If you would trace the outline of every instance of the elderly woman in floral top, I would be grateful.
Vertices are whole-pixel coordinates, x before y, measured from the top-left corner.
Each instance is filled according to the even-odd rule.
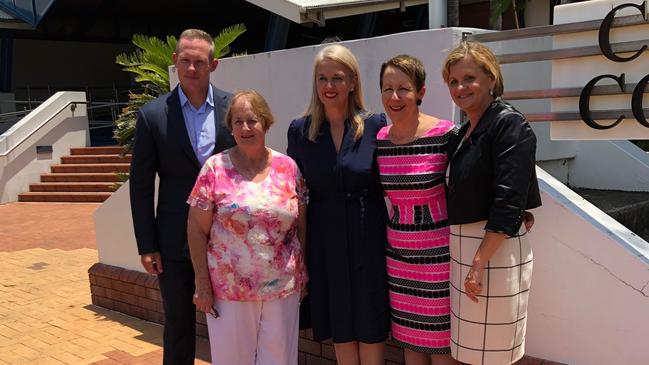
[[[307,191],[297,166],[292,159],[265,146],[265,134],[274,121],[265,99],[255,91],[249,90],[234,94],[226,118],[226,124],[233,133],[237,146],[209,158],[203,167],[187,203],[191,205],[188,222],[188,240],[195,273],[196,292],[193,299],[198,309],[208,313],[207,318],[213,364],[263,365],[268,364],[297,364],[299,296],[307,280],[302,252],[305,234]]]

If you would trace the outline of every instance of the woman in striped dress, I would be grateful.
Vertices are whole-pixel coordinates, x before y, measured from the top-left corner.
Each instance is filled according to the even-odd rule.
[[[450,356],[449,233],[445,196],[446,146],[449,136],[456,129],[451,121],[441,120],[419,112],[419,106],[425,93],[425,69],[420,60],[408,55],[401,55],[386,61],[381,68],[380,82],[383,106],[393,124],[382,128],[377,135],[377,159],[383,187],[392,204],[392,212],[388,227],[387,263],[393,340],[404,347],[406,365],[431,364],[456,364]]]

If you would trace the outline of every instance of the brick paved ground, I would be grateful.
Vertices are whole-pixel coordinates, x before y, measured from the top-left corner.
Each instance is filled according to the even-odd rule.
[[[70,250],[80,248],[95,248],[95,232],[92,214],[100,204],[78,204],[48,203],[13,203],[0,205],[0,251],[13,251],[34,248]]]
[[[140,365],[161,363],[162,326],[120,314],[91,304],[87,269],[97,261],[92,213],[98,204],[57,204],[13,203],[0,206],[0,365],[11,364],[89,364],[116,365],[125,364]],[[196,364],[209,364],[209,349],[207,341],[199,338]]]

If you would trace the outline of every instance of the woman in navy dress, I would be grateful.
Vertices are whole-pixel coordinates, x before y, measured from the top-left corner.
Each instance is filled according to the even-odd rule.
[[[288,133],[288,153],[298,164],[306,181],[310,194],[307,217],[307,266],[309,274],[308,286],[311,309],[311,323],[315,340],[333,339],[338,364],[384,364],[384,345],[389,327],[389,311],[385,255],[387,214],[376,163],[376,134],[387,123],[384,116],[365,112],[358,63],[348,48],[338,45],[324,47],[317,55],[314,64],[314,82],[311,102],[303,117],[292,121]]]

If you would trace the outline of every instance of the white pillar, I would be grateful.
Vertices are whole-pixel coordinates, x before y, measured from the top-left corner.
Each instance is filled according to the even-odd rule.
[[[446,0],[428,0],[429,29],[434,29],[448,26],[447,25],[447,15]]]

